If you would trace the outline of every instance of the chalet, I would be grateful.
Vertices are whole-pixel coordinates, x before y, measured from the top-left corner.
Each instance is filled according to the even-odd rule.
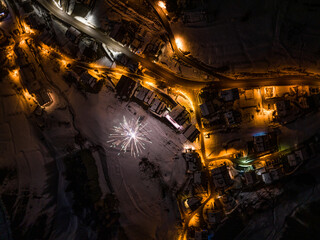
[[[188,173],[192,173],[196,171],[201,171],[202,167],[201,159],[198,153],[193,150],[187,150],[184,154],[183,152],[183,157],[185,158],[187,165],[187,171]]]
[[[15,48],[14,49],[15,53],[17,56],[17,62],[20,67],[20,68],[25,67],[29,65],[28,57],[26,53],[22,48],[18,47],[17,47]]]
[[[166,119],[177,129],[179,130],[183,130],[183,125],[184,125],[188,122],[190,117],[190,113],[182,106],[178,104],[178,105],[175,106],[170,113],[166,115]]]
[[[145,88],[139,84],[134,94],[134,97],[143,102],[148,106],[150,106],[155,97],[156,94],[152,91],[146,88]]]
[[[211,170],[211,175],[213,179],[213,183],[216,188],[219,189],[225,189],[229,187],[233,184],[233,182],[230,176],[229,171],[225,163],[222,166],[215,168]]]
[[[290,167],[296,167],[299,163],[299,162],[294,153],[291,153],[287,155],[287,157],[288,163]]]
[[[166,108],[166,104],[159,99],[160,98],[155,98],[151,105],[149,110],[153,113],[157,114],[159,117],[163,113]]]
[[[234,89],[225,90],[220,92],[221,99],[225,102],[229,102],[234,101],[240,98],[239,95],[239,90],[236,88],[232,88]]]
[[[195,126],[195,125],[190,124],[184,131],[183,134],[190,142],[194,142],[197,138],[199,136],[200,132]]]
[[[257,179],[257,177],[255,171],[248,171],[244,173],[244,174],[246,185],[252,185],[256,183]]]
[[[80,31],[75,28],[71,26],[72,27],[69,27],[65,34],[66,37],[72,42],[76,44],[78,44],[80,40],[81,36],[82,35]]]
[[[225,113],[224,112],[224,117],[227,125],[229,126],[240,123],[241,121],[241,116],[240,112],[232,110],[233,111],[229,111]]]
[[[30,28],[38,30],[40,30],[44,29],[46,25],[43,19],[44,18],[39,17],[37,14],[31,14],[29,15],[25,18],[25,22],[30,26]]]
[[[196,210],[197,208],[201,206],[201,200],[203,199],[196,197],[191,197],[189,198],[188,198],[184,201],[184,205],[186,208],[191,210],[192,211]]]
[[[294,167],[298,165],[302,162],[308,159],[309,157],[309,155],[305,148],[304,148],[297,150],[294,152],[287,155],[287,157],[288,163],[290,167]]]
[[[214,101],[208,101],[200,105],[200,107],[201,113],[203,117],[207,117],[211,115],[217,111],[218,110],[218,106],[217,105],[212,102]]]
[[[272,178],[269,172],[264,172],[261,174],[262,180],[265,184],[271,184],[272,182]]]
[[[273,151],[277,149],[277,136],[275,132],[271,132],[266,134],[265,133],[261,134],[256,134],[258,135],[253,136],[253,152],[256,153],[261,153],[269,151]]]
[[[203,171],[194,171],[193,176],[193,184],[196,186],[201,186],[205,189],[207,189],[208,180],[205,172]]]
[[[280,117],[284,117],[288,115],[289,115],[289,113],[291,109],[290,101],[288,100],[284,100],[277,102],[275,105],[277,113],[278,116]]]
[[[276,181],[280,179],[284,174],[283,167],[277,167],[279,168],[272,169],[269,171],[272,179],[272,181]]]
[[[49,94],[47,90],[43,88],[42,88],[39,90],[34,92],[35,97],[40,106],[45,106],[50,104],[51,102],[52,104],[52,99]]]
[[[237,203],[236,202],[234,198],[230,195],[228,194],[224,194],[222,197],[222,202],[224,206],[224,208],[226,211],[230,211],[235,208]]]
[[[129,100],[133,93],[137,85],[137,83],[133,80],[130,78],[126,76],[122,75],[119,81],[116,86],[116,91],[119,97],[124,100]]]
[[[307,103],[310,108],[319,108],[320,106],[320,93],[316,94],[314,94],[310,96],[307,97]]]
[[[157,116],[161,116],[162,114],[165,110],[167,106],[165,102],[161,101],[160,99],[155,92],[144,87],[139,84],[138,85],[138,86],[134,93],[134,97],[140,101],[142,103],[149,107],[150,112],[151,112],[157,115]]]
[[[195,238],[193,239],[198,240],[207,240],[208,238],[208,231],[206,230],[200,230],[198,231],[199,230],[195,231]]]
[[[215,224],[219,223],[224,219],[224,215],[223,211],[219,210],[214,210],[210,209],[207,211],[207,215],[208,223],[211,224]]]
[[[94,77],[86,71],[86,72],[83,73],[80,77],[80,81],[81,81],[85,84],[90,86],[91,87],[95,87],[93,86],[97,83],[98,79]]]

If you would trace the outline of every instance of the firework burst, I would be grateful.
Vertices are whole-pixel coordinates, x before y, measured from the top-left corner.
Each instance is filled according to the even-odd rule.
[[[139,117],[136,121],[132,119],[132,120],[127,121],[125,117],[123,117],[123,121],[118,125],[113,127],[113,134],[112,132],[109,137],[111,139],[108,141],[106,141],[112,145],[110,146],[115,148],[119,146],[121,147],[120,151],[126,152],[130,151],[131,155],[135,157],[139,155],[145,148],[145,143],[152,143],[146,136],[152,130],[147,130],[146,127],[147,124],[141,124]]]

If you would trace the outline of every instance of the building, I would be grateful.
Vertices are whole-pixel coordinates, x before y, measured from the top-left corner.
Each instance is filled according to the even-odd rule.
[[[39,105],[42,106],[48,105],[52,103],[52,99],[46,89],[42,87],[41,82],[38,75],[34,73],[36,72],[34,66],[31,64],[28,65],[20,68],[19,72],[20,72],[21,79],[23,84],[31,95],[33,93]]]
[[[92,40],[86,39],[82,39],[82,40],[79,44],[79,50],[78,56],[82,59],[88,61],[96,60],[98,55],[98,50],[99,46],[98,43]]]
[[[87,72],[82,73],[80,77],[80,82],[81,80],[84,84],[88,85],[93,88],[98,81],[98,79],[94,77],[86,71]]]
[[[272,179],[272,181],[276,181],[280,179],[284,174],[283,167],[277,167],[279,168],[272,169],[269,171]]]
[[[272,178],[269,172],[264,172],[261,174],[262,180],[265,184],[271,184],[272,182]]]
[[[134,94],[134,97],[141,101],[143,101],[146,105],[150,106],[156,94],[152,91],[146,88],[139,84]]]
[[[225,113],[224,114],[225,121],[228,126],[230,126],[236,124],[241,123],[241,116],[240,112],[232,110],[233,111],[229,111]]]
[[[37,91],[33,92],[37,101],[38,102],[40,106],[45,106],[51,104],[53,100],[52,99],[49,94],[47,90],[43,88],[42,88]]]
[[[203,199],[196,197],[189,197],[191,198],[187,198],[184,202],[184,205],[186,208],[192,210],[190,211],[194,211],[201,206],[201,200]]]
[[[257,179],[257,177],[255,171],[248,171],[244,173],[244,174],[246,185],[252,185],[256,183]]]
[[[29,15],[25,18],[25,22],[30,26],[30,28],[38,30],[40,30],[44,29],[46,25],[44,21],[43,22],[43,18],[40,17],[36,14],[34,13]]]
[[[196,186],[202,186],[203,188],[203,189],[207,190],[208,184],[208,180],[205,172],[203,171],[194,171],[193,176],[193,184]]]
[[[78,44],[80,40],[81,36],[82,35],[80,31],[75,28],[71,26],[72,27],[69,27],[65,34],[66,37],[72,42],[76,44]]]
[[[166,104],[159,99],[160,98],[155,98],[152,103],[149,109],[152,113],[154,113],[159,116],[163,113],[166,108]]]
[[[284,100],[277,102],[275,105],[278,117],[284,117],[288,115],[289,115],[289,113],[291,109],[290,101],[288,100]]]
[[[298,150],[297,150],[294,152],[287,155],[287,157],[288,163],[290,167],[295,167],[301,163],[309,158],[309,154],[307,152],[305,148],[303,148]]]
[[[319,108],[320,106],[320,94],[318,93],[319,94],[314,94],[310,96],[307,97],[307,103],[310,108]]]
[[[20,68],[28,66],[30,64],[28,60],[28,57],[26,53],[22,48],[18,47],[14,48],[14,51],[17,56],[17,62],[20,67]]]
[[[304,161],[308,159],[309,158],[309,154],[306,149],[307,148],[302,148],[300,149],[295,151],[295,155],[298,160],[300,161]]]
[[[195,231],[195,238],[193,239],[198,240],[208,240],[208,231],[206,230],[200,230],[198,231],[199,230]]]
[[[110,37],[112,38],[116,41],[121,43],[124,44],[125,37],[126,33],[126,29],[124,27],[121,23],[116,23],[115,25],[114,23],[112,29],[110,33]]]
[[[198,153],[193,150],[187,150],[184,154],[183,152],[183,157],[185,158],[187,165],[187,171],[188,173],[192,173],[196,171],[200,171],[202,170],[202,166],[201,159]]]
[[[294,153],[290,153],[292,154],[288,154],[287,157],[288,163],[290,167],[296,167],[299,163],[299,162],[296,157]]]
[[[200,132],[195,126],[196,125],[191,124],[184,130],[183,134],[190,142],[194,142],[197,138],[199,136]]]
[[[129,100],[132,95],[134,91],[137,86],[137,83],[133,80],[130,78],[126,76],[122,75],[119,81],[116,86],[116,91],[119,97],[124,100]]]
[[[160,99],[155,92],[144,87],[139,84],[137,88],[134,93],[134,97],[149,107],[150,112],[154,113],[155,114],[160,117],[161,117],[167,106],[165,102],[161,101]]]
[[[211,170],[211,174],[213,179],[213,183],[216,188],[219,189],[225,189],[229,187],[233,184],[233,182],[230,176],[229,171],[225,163],[222,166],[215,168]]]
[[[219,223],[224,219],[224,215],[223,211],[219,210],[214,210],[211,209],[207,210],[207,215],[208,223],[211,224],[215,224]]]
[[[214,101],[206,101],[206,102],[200,105],[200,107],[201,113],[203,117],[207,117],[213,114],[218,110],[218,106],[217,105],[212,102]]]
[[[277,149],[277,136],[275,132],[272,132],[268,133],[258,134],[254,136],[253,137],[253,152],[256,153],[261,153],[269,151],[273,151]]]
[[[166,115],[166,119],[177,129],[179,130],[183,130],[184,127],[182,126],[184,125],[188,122],[190,117],[190,113],[182,106],[178,104],[178,105],[175,106],[170,113]]]
[[[225,210],[229,212],[230,211],[234,209],[235,208],[237,204],[235,200],[232,196],[228,194],[224,194],[222,197],[222,202]]]
[[[232,88],[234,89],[225,90],[220,92],[220,95],[223,101],[225,102],[229,102],[234,101],[240,98],[239,95],[239,90],[236,88]]]

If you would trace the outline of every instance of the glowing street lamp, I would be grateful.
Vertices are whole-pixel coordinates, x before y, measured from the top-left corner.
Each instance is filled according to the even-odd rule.
[[[163,1],[159,1],[158,4],[159,7],[163,9],[166,9],[166,6],[164,2]]]
[[[182,50],[183,46],[183,44],[181,38],[176,38],[175,41],[176,44],[179,49]]]

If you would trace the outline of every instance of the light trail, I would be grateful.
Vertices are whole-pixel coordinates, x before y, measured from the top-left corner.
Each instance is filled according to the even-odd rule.
[[[123,151],[124,153],[129,151],[133,157],[137,157],[145,148],[145,143],[153,143],[145,136],[152,131],[146,129],[146,124],[140,123],[140,117],[136,121],[132,119],[128,121],[127,120],[124,115],[123,120],[119,125],[113,127],[113,133],[111,133],[109,137],[111,139],[106,143],[111,143],[111,147],[115,148],[119,146],[121,147],[120,152]]]

